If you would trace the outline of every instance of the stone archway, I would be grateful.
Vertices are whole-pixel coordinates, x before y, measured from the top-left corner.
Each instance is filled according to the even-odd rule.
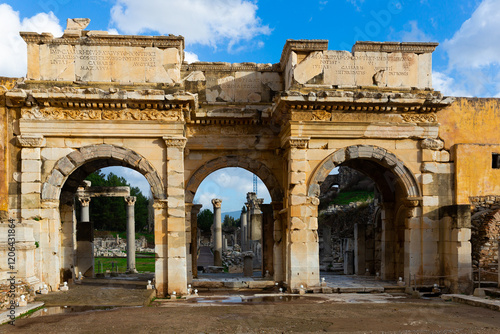
[[[320,185],[333,168],[349,160],[358,159],[370,160],[393,172],[396,177],[396,181],[401,184],[407,195],[407,199],[411,201],[420,200],[421,196],[420,188],[413,174],[404,164],[404,163],[393,154],[382,148],[369,145],[357,145],[340,149],[331,154],[320,163],[310,178],[307,195],[317,197],[320,191]]]
[[[308,197],[317,198],[320,194],[320,185],[335,167],[343,165],[353,168],[364,173],[374,181],[382,196],[380,207],[382,211],[381,252],[381,274],[384,279],[395,279],[400,276],[408,278],[411,273],[417,273],[421,271],[420,258],[420,250],[410,253],[416,250],[415,245],[419,245],[420,235],[411,231],[413,227],[420,229],[421,211],[418,207],[421,199],[421,191],[418,183],[414,175],[405,164],[392,153],[382,148],[369,145],[357,145],[340,149],[327,156],[317,167],[309,179],[308,188]],[[411,248],[409,247],[412,243],[416,244]],[[363,251],[359,255],[364,258]]]
[[[134,169],[143,174],[150,184],[153,196],[155,200],[165,199],[164,185],[155,168],[143,157],[137,153],[129,149],[113,145],[103,144],[101,145],[93,145],[80,148],[59,159],[43,184],[41,197],[42,201],[58,201],[63,188],[73,173],[83,166],[89,163],[95,162],[94,168],[98,169],[103,167],[120,165]],[[68,186],[75,191],[78,184],[73,183]]]
[[[60,227],[60,240],[54,237],[49,252],[55,256],[49,261],[60,277],[54,277],[52,285],[57,285],[59,280],[66,280],[73,277],[80,271],[86,271],[78,266],[78,258],[85,258],[81,253],[92,251],[92,247],[87,245],[92,243],[92,233],[77,233],[77,221],[74,211],[74,202],[76,191],[87,175],[101,168],[112,166],[121,166],[133,169],[141,173],[149,182],[155,202],[155,225],[161,226],[165,218],[163,213],[166,199],[164,183],[156,170],[148,160],[133,150],[115,145],[103,144],[86,146],[76,149],[58,160],[42,184],[41,199],[41,205],[49,226]],[[156,262],[156,267],[161,267],[163,259],[159,255]],[[162,277],[157,277],[157,282],[163,282]],[[155,248],[163,246],[155,242]],[[86,247],[79,247],[85,243]]]
[[[280,234],[284,229],[279,213],[283,206],[283,190],[270,168],[263,163],[243,156],[230,155],[213,159],[207,162],[195,171],[189,179],[186,185],[185,195],[186,205],[186,226],[191,225],[191,233],[197,229],[195,225],[198,222],[194,216],[199,212],[200,206],[192,205],[195,194],[202,181],[210,174],[222,168],[238,167],[250,171],[259,177],[263,182],[267,188],[270,194],[272,203],[272,217],[266,226],[269,231],[274,231],[274,233],[263,233],[263,243],[274,246],[268,247],[263,262],[269,263],[270,273],[274,276],[274,280],[281,281],[284,277],[283,258],[284,244]],[[190,247],[191,251],[191,261],[192,273],[195,273],[197,248],[196,237],[193,236]]]
[[[187,203],[192,203],[195,194],[202,181],[211,173],[219,169],[230,167],[237,167],[245,169],[257,175],[261,179],[268,189],[273,202],[282,202],[283,198],[283,191],[278,181],[269,168],[262,162],[242,156],[231,155],[213,159],[207,162],[193,173],[186,185],[185,198]]]

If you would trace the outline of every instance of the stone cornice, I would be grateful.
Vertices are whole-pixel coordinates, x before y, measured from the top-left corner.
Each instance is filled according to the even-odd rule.
[[[401,114],[403,122],[437,122],[436,112],[450,105],[455,99],[448,97],[443,97],[440,93],[434,92],[386,92],[362,90],[355,91],[335,90],[319,91],[300,92],[292,91],[284,92],[277,101],[272,112],[273,121],[278,122],[283,119],[299,121],[330,121],[333,113],[357,112],[370,113],[393,113]]]
[[[417,53],[415,54],[432,53],[440,43],[405,42],[383,42],[357,41],[353,47],[351,52],[384,52],[391,53],[395,52],[406,53]]]
[[[20,32],[21,36],[27,44],[41,44],[64,45],[106,46],[144,47],[156,47],[161,49],[170,48],[176,48],[182,51],[184,48],[184,37],[171,35],[167,36],[146,36],[124,35],[108,35],[104,33],[94,34],[93,32],[83,31],[81,37],[75,34],[65,34],[59,38],[55,38],[51,33],[45,33],[39,34],[35,32]]]
[[[283,70],[287,63],[289,58],[292,51],[297,52],[307,52],[320,51],[324,51],[328,50],[328,40],[294,40],[290,39],[286,41],[286,42],[281,55],[280,62],[281,70]]]
[[[214,71],[218,72],[220,71],[224,72],[241,71],[264,72],[276,72],[280,71],[280,64],[265,64],[249,62],[241,63],[214,62],[213,62],[197,62],[189,64],[182,64],[182,71],[202,71],[207,72]]]

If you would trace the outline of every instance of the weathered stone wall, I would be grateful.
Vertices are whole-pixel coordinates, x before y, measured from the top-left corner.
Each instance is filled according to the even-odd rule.
[[[487,196],[485,197],[473,197],[471,200],[473,206],[471,220],[471,234],[472,254],[473,266],[476,271],[480,268],[482,269],[481,276],[481,280],[496,281],[498,274],[500,231],[500,196]],[[474,278],[478,279],[477,273]]]

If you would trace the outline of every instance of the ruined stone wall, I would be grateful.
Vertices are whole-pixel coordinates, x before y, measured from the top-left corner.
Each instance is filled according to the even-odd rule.
[[[481,280],[493,281],[497,281],[498,271],[500,232],[500,196],[486,196],[484,197],[475,197],[471,198],[473,208],[471,218],[471,228],[472,232],[471,237],[473,266],[475,270],[482,269]],[[477,272],[475,276],[478,280]]]

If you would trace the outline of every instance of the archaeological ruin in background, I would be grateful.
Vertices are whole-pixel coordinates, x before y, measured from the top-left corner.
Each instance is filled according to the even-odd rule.
[[[142,173],[149,182],[154,199],[155,269],[157,295],[184,294],[193,276],[195,214],[201,209],[192,202],[198,187],[206,176],[223,167],[241,167],[257,175],[267,187],[272,199],[269,217],[262,225],[263,261],[272,278],[295,292],[303,284],[307,290],[320,285],[318,206],[322,183],[336,166],[347,166],[372,178],[380,195],[378,233],[380,274],[383,279],[416,278],[417,285],[441,284],[456,292],[469,292],[472,287],[471,215],[481,207],[489,209],[488,222],[499,217],[492,209],[500,203],[500,104],[498,99],[449,98],[432,89],[432,53],[438,44],[430,43],[356,42],[351,52],[328,50],[327,40],[287,40],[278,64],[200,62],[188,64],[184,60],[184,38],[179,36],[123,36],[84,30],[86,22],[70,20],[63,36],[55,39],[50,33],[21,32],[28,47],[28,68],[26,79],[2,79],[0,110],[0,245],[0,258],[7,258],[7,219],[12,218],[16,221],[17,278],[30,283],[46,282],[52,290],[77,274],[82,250],[77,247],[77,218],[74,213],[77,189],[89,174],[106,166],[125,166]],[[369,265],[359,256],[355,267],[363,275]],[[0,279],[9,278],[5,260],[0,261]],[[498,250],[491,246],[492,258],[498,258]]]

